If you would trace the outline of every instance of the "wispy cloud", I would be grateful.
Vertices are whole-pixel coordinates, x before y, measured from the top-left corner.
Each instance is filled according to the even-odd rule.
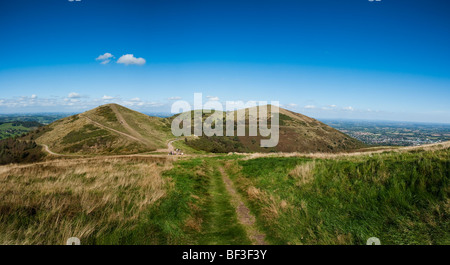
[[[220,100],[219,97],[215,96],[207,96],[208,99],[212,101],[219,101]]]
[[[168,100],[180,100],[183,98],[179,97],[175,96],[177,97],[169,97]]]
[[[71,92],[70,94],[69,92],[68,98],[81,98],[81,95],[75,92]]]
[[[116,97],[108,96],[109,95],[104,95],[102,98],[102,100],[111,100],[116,99]]]
[[[96,60],[101,62],[101,64],[107,64],[112,60],[110,59],[115,57],[110,53],[106,53],[102,55],[99,55],[96,59]]]
[[[11,98],[0,98],[0,113],[15,113],[31,111],[32,112],[40,111],[61,112],[69,111],[72,112],[82,112],[97,107],[97,106],[113,102],[124,106],[143,111],[157,108],[170,109],[170,104],[156,101],[147,101],[136,97],[128,99],[123,99],[119,96],[112,96],[106,95],[97,98],[93,98],[81,95],[75,92],[71,92],[66,96],[54,96],[47,98],[43,98],[35,96],[23,96]]]
[[[348,107],[344,107],[343,110],[350,111],[354,111],[354,108],[351,106],[346,106]]]

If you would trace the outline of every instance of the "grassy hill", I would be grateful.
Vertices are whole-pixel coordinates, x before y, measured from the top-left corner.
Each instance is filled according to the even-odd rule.
[[[198,150],[216,153],[241,152],[343,152],[357,149],[365,147],[363,143],[315,119],[281,108],[279,108],[279,141],[276,147],[267,148],[260,146],[261,139],[268,139],[268,137],[262,137],[258,132],[258,136],[249,136],[248,129],[250,111],[246,110],[245,122],[246,126],[246,136],[222,137],[218,137],[214,136],[210,137],[204,135],[196,139],[187,141],[186,145]],[[206,119],[212,114],[204,114],[202,120]],[[237,121],[237,110],[233,114]],[[237,135],[236,130],[237,126],[235,121],[235,135]],[[270,106],[268,116],[271,117]],[[269,126],[272,118],[268,118]],[[221,114],[225,117],[225,113]]]
[[[80,114],[61,119],[51,124],[38,129],[23,139],[33,140],[42,145],[47,145],[52,152],[63,154],[128,154],[167,149],[167,141],[175,138],[172,134],[170,129],[172,120],[178,115],[167,118],[151,117],[116,104],[108,104]],[[270,148],[260,147],[262,136],[208,137],[204,135],[200,137],[186,137],[186,141],[178,141],[175,147],[192,152],[200,151],[216,153],[243,152],[340,152],[358,149],[364,147],[362,143],[314,119],[280,108],[279,142],[277,146]],[[247,110],[246,119],[246,135],[248,135],[249,114]],[[207,119],[211,114],[204,113],[202,120]],[[226,114],[220,113],[225,118]],[[235,136],[237,129],[235,125]],[[192,115],[192,125],[194,115]]]
[[[53,152],[65,154],[69,153],[92,154],[126,154],[153,151],[159,148],[165,148],[167,140],[171,138],[170,130],[165,119],[154,117],[150,117],[146,115],[115,104],[104,105],[83,113],[61,119],[49,125],[43,127],[26,136],[25,139],[34,140],[39,144],[48,146]]]

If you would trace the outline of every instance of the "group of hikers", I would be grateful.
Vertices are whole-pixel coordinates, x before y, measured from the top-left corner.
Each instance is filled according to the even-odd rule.
[[[184,153],[180,150],[182,149],[175,149],[175,151],[170,151],[168,155],[183,155]]]

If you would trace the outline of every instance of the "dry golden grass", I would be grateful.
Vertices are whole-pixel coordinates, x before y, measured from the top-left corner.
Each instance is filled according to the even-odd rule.
[[[353,152],[331,153],[305,153],[295,152],[285,153],[281,152],[277,153],[240,153],[240,155],[245,155],[244,160],[254,159],[264,157],[306,157],[324,159],[347,159],[353,157],[360,158],[364,158],[364,156],[368,156],[380,154],[388,152],[404,153],[412,151],[417,151],[421,150],[426,151],[436,151],[445,149],[450,148],[450,141],[445,142],[418,146],[398,147],[377,147],[373,149],[369,148],[359,151]]]
[[[118,229],[131,223],[138,218],[141,212],[166,195],[167,180],[161,177],[162,171],[170,169],[172,165],[170,161],[158,158],[144,158],[128,157],[126,158],[103,158],[59,160],[20,166],[10,165],[0,167],[0,232],[0,244],[64,244],[68,238],[75,236],[81,239],[100,235],[109,229]]]
[[[290,176],[297,180],[296,186],[301,186],[308,183],[312,181],[314,172],[313,173],[315,166],[315,161],[311,161],[313,162],[308,162],[301,164],[297,165],[289,174],[289,176]]]
[[[266,221],[270,223],[272,222],[276,222],[276,220],[282,212],[287,211],[292,209],[292,206],[285,200],[280,199],[278,196],[270,194],[257,188],[253,186],[249,186],[247,189],[247,195],[250,201],[253,201],[264,205],[261,210],[262,210],[261,217]]]

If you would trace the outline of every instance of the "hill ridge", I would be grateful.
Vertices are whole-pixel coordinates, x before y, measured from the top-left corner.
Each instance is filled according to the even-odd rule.
[[[178,114],[168,118],[152,117],[114,103],[100,106],[82,113],[61,119],[45,127],[38,132],[32,133],[29,138],[35,139],[38,144],[47,145],[52,152],[60,154],[125,154],[142,153],[155,151],[160,152],[166,152],[171,149],[167,143],[177,138],[171,132],[171,122]],[[258,136],[229,136],[220,137],[216,136],[210,137],[202,136],[195,138],[187,136],[183,142],[177,142],[176,148],[194,150],[206,152],[219,153],[237,152],[241,153],[250,152],[328,152],[332,153],[357,149],[364,147],[361,142],[319,121],[307,116],[280,108],[280,122],[279,127],[280,137],[278,145],[272,148],[259,147],[260,140],[265,138]],[[212,113],[203,113],[202,116],[205,120]],[[246,113],[250,114],[249,110],[245,109]]]

